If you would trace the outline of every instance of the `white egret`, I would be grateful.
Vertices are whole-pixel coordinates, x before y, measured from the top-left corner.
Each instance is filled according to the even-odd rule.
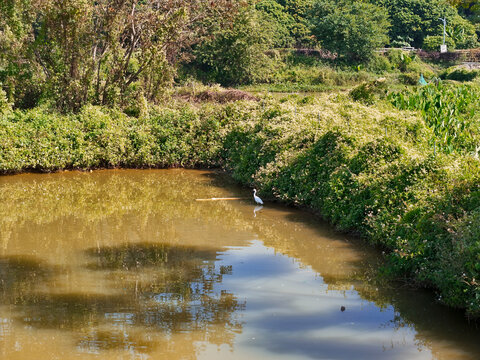
[[[262,202],[261,198],[256,195],[256,189],[254,189],[254,196],[253,194],[254,199],[257,204],[263,205],[263,200]]]

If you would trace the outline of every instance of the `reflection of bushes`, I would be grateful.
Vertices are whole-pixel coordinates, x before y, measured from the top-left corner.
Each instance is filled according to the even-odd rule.
[[[175,246],[167,244],[128,244],[121,247],[116,247],[96,249],[89,250],[89,254],[97,260],[91,267],[95,269],[119,269],[128,270],[136,268],[158,266],[162,265],[172,267],[182,267],[186,261],[191,262],[196,261],[200,263],[205,260],[214,260],[216,256],[216,252],[212,250],[207,250],[197,249],[181,246]]]
[[[54,272],[54,268],[33,257],[11,256],[5,257],[0,257],[0,302],[11,302],[16,303],[21,302],[24,297],[25,293],[32,292],[38,282],[46,281]]]
[[[192,216],[212,219],[213,222],[222,219],[231,223],[236,221],[234,216],[225,217],[225,211],[232,205],[224,202],[221,207],[203,203],[202,207],[192,206],[192,201],[201,194],[206,197],[214,197],[229,193],[228,189],[210,186],[213,180],[207,180],[201,176],[180,176],[181,169],[170,172],[155,172],[136,174],[130,173],[126,176],[121,173],[98,173],[88,174],[80,173],[60,175],[49,178],[44,176],[40,182],[36,175],[24,181],[14,178],[0,186],[0,197],[2,201],[0,208],[0,239],[6,241],[11,237],[13,228],[18,228],[26,224],[46,224],[62,218],[74,216],[92,224],[110,217],[115,222],[122,221],[121,217],[133,212],[142,217],[142,223],[155,216],[161,215],[162,221],[166,222],[173,218],[181,218],[185,212],[195,211]]]
[[[94,263],[89,267],[107,275],[114,271],[112,279],[112,294],[90,294],[78,292],[60,293],[45,293],[37,291],[51,279],[46,274],[53,276],[57,273],[44,264],[28,258],[6,258],[0,260],[1,291],[9,296],[0,298],[0,303],[22,305],[18,320],[38,328],[68,329],[79,332],[89,324],[100,324],[113,315],[112,321],[121,321],[133,328],[144,327],[168,334],[175,332],[193,332],[198,336],[209,337],[220,344],[225,343],[231,344],[235,332],[241,330],[241,325],[235,318],[234,312],[243,309],[244,304],[238,302],[234,294],[213,286],[221,284],[224,275],[212,264],[216,257],[216,251],[182,246],[139,244],[87,250]],[[78,345],[82,347],[90,347],[89,342],[97,339],[102,349],[138,346],[140,351],[147,351],[155,345],[141,338],[136,341],[118,337],[118,333],[99,330],[86,336]],[[149,267],[148,279],[138,280],[142,273],[133,270]],[[13,291],[16,296],[10,296]]]

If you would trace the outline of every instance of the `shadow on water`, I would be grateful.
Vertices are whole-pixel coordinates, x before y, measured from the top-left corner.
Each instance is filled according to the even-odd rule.
[[[370,298],[379,306],[392,306],[395,310],[395,317],[384,325],[397,330],[411,325],[417,332],[416,338],[419,343],[431,349],[436,358],[448,359],[448,348],[461,349],[467,358],[480,358],[480,324],[466,320],[462,311],[449,308],[436,301],[433,292],[426,290],[403,288],[398,287],[379,287],[373,297],[367,292],[361,293],[366,299]],[[445,350],[447,354],[441,355]]]

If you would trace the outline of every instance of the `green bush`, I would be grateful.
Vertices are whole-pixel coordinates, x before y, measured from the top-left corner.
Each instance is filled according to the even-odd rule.
[[[479,70],[470,70],[463,68],[453,67],[446,70],[442,73],[441,72],[440,77],[441,79],[452,80],[463,82],[470,81],[474,80],[479,74]]]
[[[391,49],[388,53],[388,58],[393,67],[405,73],[417,73],[417,75],[423,74],[428,77],[434,76],[434,72],[431,67],[431,66],[423,62],[416,54],[398,49]]]
[[[407,85],[417,85],[419,81],[419,75],[416,73],[402,73],[398,75],[398,79],[400,83]]]
[[[274,60],[266,54],[274,39],[274,30],[260,12],[253,9],[248,8],[237,15],[232,27],[223,28],[220,23],[210,37],[196,47],[194,51],[195,60],[193,65],[203,70],[203,74],[206,79],[223,85],[233,85],[253,83],[268,80],[270,74],[274,68]]]
[[[368,62],[375,49],[385,45],[389,40],[387,34],[390,25],[386,9],[367,2],[357,2],[343,1],[337,2],[330,0],[320,0],[315,2],[312,10],[310,19],[312,26],[312,32],[316,37],[323,48],[337,54],[348,61],[359,62]]]
[[[388,57],[382,55],[374,54],[370,59],[366,66],[367,70],[378,74],[382,74],[386,72],[389,72],[393,70],[393,66],[390,61]]]
[[[426,36],[424,40],[422,48],[427,51],[440,51],[440,45],[443,44],[443,36]],[[447,44],[447,49],[450,51],[455,49],[455,43],[450,37],[446,37],[445,42],[446,46]]]
[[[456,41],[456,48],[461,49],[469,49],[478,48],[480,44],[479,45],[478,39],[476,33],[475,35],[467,36]]]
[[[415,57],[413,61],[407,66],[407,72],[416,73],[418,77],[422,74],[426,77],[431,78],[435,76],[436,72],[430,65],[425,63],[422,61],[417,57]]]
[[[0,83],[0,116],[5,114],[11,111],[12,110],[12,106],[11,103],[8,102],[7,95],[3,89],[2,88]]]
[[[386,89],[385,78],[380,80],[376,80],[372,82],[368,83],[364,83],[356,87],[350,92],[350,96],[353,100],[361,102],[368,105],[372,105],[375,101],[378,95],[386,94]]]

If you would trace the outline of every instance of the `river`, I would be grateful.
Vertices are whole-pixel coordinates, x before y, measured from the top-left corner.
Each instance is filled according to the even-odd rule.
[[[250,190],[235,185],[227,176],[211,171],[174,169],[170,170],[109,170],[47,174],[26,174],[0,177],[0,359],[10,359],[271,359],[480,359],[480,330],[464,318],[463,314],[438,304],[433,293],[384,282],[377,276],[382,264],[381,254],[357,239],[339,234],[308,212],[268,202],[262,207],[256,206]],[[238,197],[243,199],[230,201],[195,201],[214,197]]]

